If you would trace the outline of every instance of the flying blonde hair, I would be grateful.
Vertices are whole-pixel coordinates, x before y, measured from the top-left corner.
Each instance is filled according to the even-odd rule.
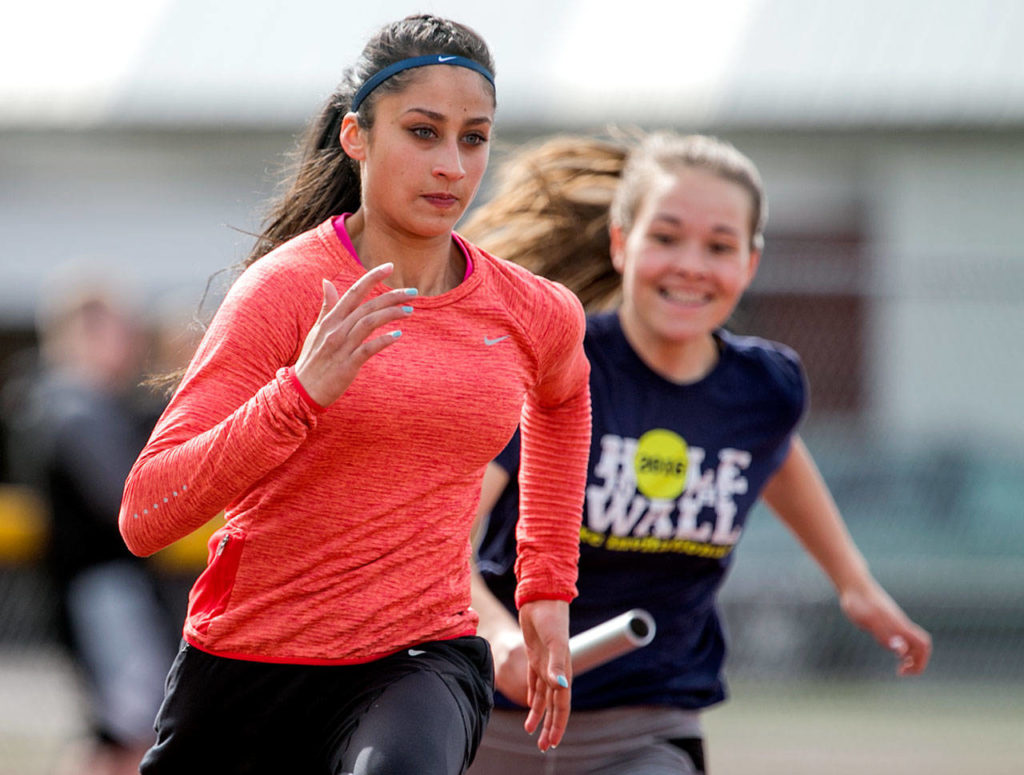
[[[524,266],[534,273],[564,284],[577,295],[589,312],[614,307],[620,298],[620,278],[610,260],[609,211],[629,149],[628,141],[581,136],[559,135],[519,149],[500,167],[496,189],[488,201],[474,210],[459,230],[467,239],[496,255]]]

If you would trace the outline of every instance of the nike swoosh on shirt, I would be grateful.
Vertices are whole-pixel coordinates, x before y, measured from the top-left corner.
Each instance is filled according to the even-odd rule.
[[[411,656],[418,656],[423,654],[427,652],[421,650],[409,648],[407,653]]]
[[[508,338],[511,335],[505,335],[493,339],[486,336],[484,336],[484,345],[490,346],[498,343]]]

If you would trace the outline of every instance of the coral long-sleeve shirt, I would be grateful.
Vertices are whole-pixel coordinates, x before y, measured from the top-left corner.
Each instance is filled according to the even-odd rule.
[[[579,526],[590,434],[588,364],[581,346],[584,324],[581,306],[568,290],[466,244],[475,269],[457,288],[438,296],[413,298],[414,314],[400,321],[403,337],[366,363],[348,390],[328,408],[319,407],[306,395],[291,369],[322,304],[322,280],[327,277],[342,291],[365,272],[327,222],[283,245],[248,268],[228,293],[177,390],[127,480],[118,524],[130,550],[147,556],[196,529],[224,508],[227,522],[211,538],[208,566],[192,589],[184,632],[188,642],[210,653],[251,660],[315,664],[364,662],[424,642],[475,633],[477,617],[470,607],[469,538],[484,467],[505,445],[521,419],[523,438],[520,604],[533,599],[572,599],[575,595]]]

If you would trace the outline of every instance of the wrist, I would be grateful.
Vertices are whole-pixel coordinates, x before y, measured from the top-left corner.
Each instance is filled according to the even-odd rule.
[[[849,597],[857,597],[861,598],[873,594],[880,589],[880,586],[865,566],[860,572],[846,574],[836,582],[837,595],[841,599]]]
[[[327,407],[312,396],[306,388],[298,374],[297,368],[293,366],[288,368],[287,372],[290,381],[304,401],[317,412],[322,412],[326,411]]]

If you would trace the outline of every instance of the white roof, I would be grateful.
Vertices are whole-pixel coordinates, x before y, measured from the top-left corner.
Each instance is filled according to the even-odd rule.
[[[382,23],[415,11],[434,11],[474,26],[490,42],[498,64],[499,110],[502,123],[543,128],[613,123],[764,126],[1013,125],[1024,123],[1024,72],[1017,43],[1024,38],[1024,3],[1014,0],[547,0],[518,0],[514,4],[468,0],[343,2],[320,0],[96,0],[86,3],[58,0],[50,3],[17,3],[5,10],[5,45],[0,48],[0,128],[129,125],[221,125],[294,126],[313,114],[372,31]]]

